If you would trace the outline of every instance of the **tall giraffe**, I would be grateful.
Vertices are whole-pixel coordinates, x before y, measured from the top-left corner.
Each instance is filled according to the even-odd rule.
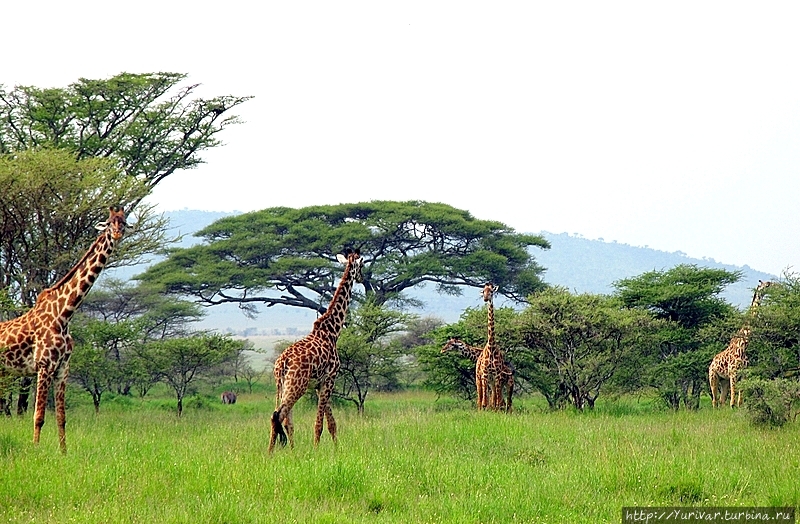
[[[65,391],[73,342],[68,330],[69,321],[106,264],[114,248],[124,234],[127,227],[123,208],[116,206],[110,208],[109,219],[96,225],[102,232],[83,256],[58,282],[40,293],[33,308],[17,318],[0,323],[0,373],[28,376],[37,374],[37,383],[34,422],[34,444],[39,442],[41,429],[44,423],[48,392],[51,385],[55,380],[55,400],[60,449],[66,453],[65,422]]]
[[[318,445],[323,428],[323,418],[327,419],[328,429],[335,444],[336,441],[336,425],[330,404],[330,399],[340,364],[336,344],[344,323],[354,283],[363,281],[362,272],[364,261],[358,250],[352,252],[348,250],[344,255],[338,255],[336,259],[345,264],[343,276],[325,313],[314,322],[311,333],[287,347],[276,360],[274,370],[277,391],[276,398],[276,407],[271,420],[271,432],[268,452],[272,453],[277,437],[284,446],[287,440],[293,448],[293,427],[291,411],[294,405],[305,393],[311,381],[315,380],[318,399],[317,414],[314,429],[314,446]]]
[[[512,400],[514,385],[514,380],[515,370],[513,364],[508,361],[504,361],[503,366],[500,371],[499,390],[500,402],[499,407],[508,412],[512,412]],[[450,338],[440,352],[445,353],[452,350],[457,350],[460,354],[476,363],[484,348],[472,346],[457,338]],[[504,401],[503,391],[506,391],[507,397]]]
[[[501,401],[499,387],[500,375],[504,362],[504,357],[495,340],[495,329],[493,301],[493,297],[498,288],[491,283],[487,283],[482,292],[483,299],[487,304],[488,317],[487,328],[488,333],[487,342],[476,363],[476,383],[478,398],[478,409],[484,409],[488,406],[492,409],[499,409]],[[488,397],[490,387],[492,392],[491,398]]]
[[[730,406],[741,406],[741,390],[738,391],[738,400],[735,400],[737,374],[749,364],[745,353],[751,332],[750,321],[756,314],[765,289],[774,284],[770,281],[764,282],[760,281],[755,290],[749,310],[749,317],[744,324],[731,339],[725,350],[715,355],[709,367],[708,372],[713,407],[720,407],[725,401],[729,388],[731,397]]]

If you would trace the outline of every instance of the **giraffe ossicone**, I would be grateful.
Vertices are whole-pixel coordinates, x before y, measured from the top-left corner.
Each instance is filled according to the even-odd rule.
[[[37,383],[34,422],[34,444],[39,442],[41,429],[44,423],[48,392],[51,385],[55,382],[55,407],[61,452],[66,452],[65,419],[65,392],[73,341],[68,329],[70,320],[103,269],[115,247],[128,228],[123,208],[119,206],[109,207],[109,218],[103,224],[102,231],[84,255],[57,283],[41,292],[32,308],[19,317],[0,323],[0,375],[37,376]]]
[[[274,374],[276,385],[276,408],[271,418],[271,431],[268,452],[272,453],[277,440],[282,445],[294,446],[292,414],[292,408],[305,393],[312,381],[316,382],[318,404],[314,430],[314,447],[318,445],[325,420],[334,443],[336,443],[336,425],[330,403],[335,381],[340,365],[336,344],[345,321],[354,283],[363,281],[364,260],[358,251],[347,250],[344,255],[338,254],[336,259],[345,264],[343,275],[326,311],[314,322],[311,333],[287,347],[275,361]]]

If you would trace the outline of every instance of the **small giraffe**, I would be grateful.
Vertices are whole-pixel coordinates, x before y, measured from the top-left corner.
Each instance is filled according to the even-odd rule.
[[[512,412],[512,399],[514,387],[514,380],[515,370],[513,364],[505,360],[500,372],[499,388],[500,400],[500,408],[508,412]],[[476,363],[484,348],[469,345],[457,338],[450,338],[441,351],[443,353],[453,350],[457,350],[465,357]],[[507,401],[503,397],[503,392],[504,388],[507,393]]]
[[[336,344],[345,320],[354,282],[361,283],[364,260],[358,251],[348,251],[343,255],[338,255],[337,259],[346,265],[341,281],[325,313],[314,322],[311,333],[287,347],[276,360],[274,370],[277,391],[276,398],[276,409],[272,415],[270,440],[268,452],[272,453],[277,437],[284,446],[287,440],[293,448],[293,427],[291,411],[294,405],[305,393],[311,381],[315,381],[318,400],[318,405],[314,431],[314,446],[318,445],[323,428],[323,418],[327,419],[328,429],[335,444],[336,442],[336,425],[330,404],[330,399],[340,364]]]
[[[487,342],[476,363],[476,383],[478,398],[478,409],[484,409],[488,406],[492,409],[499,409],[501,402],[499,387],[501,370],[505,361],[504,357],[495,340],[493,297],[498,288],[491,283],[487,283],[482,292],[483,300],[487,303],[488,317],[488,335]],[[491,386],[492,392],[491,398],[489,398],[489,390]]]
[[[738,391],[738,401],[736,397],[736,380],[738,373],[749,364],[745,353],[751,332],[750,319],[747,319],[744,324],[731,339],[725,350],[715,355],[709,367],[708,372],[713,407],[720,407],[725,401],[730,389],[730,407],[741,406],[741,390]],[[750,318],[755,316],[765,289],[774,283],[769,281],[763,282],[759,280],[759,284],[756,289],[749,310]]]
[[[106,264],[115,246],[123,236],[127,226],[123,209],[117,206],[110,208],[109,219],[96,225],[102,232],[77,264],[66,273],[58,282],[40,293],[33,308],[17,318],[0,323],[0,374],[12,374],[25,376],[38,375],[34,419],[34,444],[39,442],[41,429],[44,423],[48,392],[51,385],[55,380],[55,400],[60,449],[66,454],[65,421],[65,391],[73,342],[68,330],[68,323]]]

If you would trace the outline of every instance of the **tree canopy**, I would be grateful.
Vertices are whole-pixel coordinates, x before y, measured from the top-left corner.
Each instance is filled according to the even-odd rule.
[[[143,197],[148,191],[142,182],[119,171],[109,159],[90,158],[78,159],[69,151],[53,149],[23,151],[0,157],[0,283],[10,298],[25,306],[31,307],[41,290],[53,283],[73,266],[98,235],[95,224],[107,219],[109,203],[130,203]],[[121,260],[132,264],[140,261],[144,254],[160,248],[165,241],[166,221],[153,215],[151,207],[142,205],[127,222],[135,227],[118,249],[109,265],[119,265]]]
[[[159,250],[167,243],[165,218],[154,215],[152,206],[138,205],[161,180],[178,170],[191,168],[201,163],[200,152],[220,144],[216,134],[239,119],[228,112],[249,98],[226,95],[205,99],[196,96],[197,85],[179,86],[187,75],[175,73],[134,74],[123,73],[104,80],[81,79],[65,88],[43,88],[20,86],[8,90],[0,84],[0,229],[3,238],[0,248],[0,287],[12,301],[30,307],[41,289],[50,285],[75,263],[97,235],[92,225],[106,218],[109,205],[120,205],[130,213],[135,207],[137,215],[128,221],[137,228],[117,249],[112,264],[140,262],[142,256]]]
[[[215,135],[229,125],[240,122],[237,117],[225,113],[252,97],[226,95],[205,99],[196,96],[197,84],[178,86],[188,75],[180,73],[163,72],[142,74],[121,73],[108,79],[80,79],[65,88],[41,88],[29,86],[17,86],[8,91],[0,84],[0,154],[46,147],[65,149],[74,152],[77,159],[95,157],[113,158],[124,174],[143,179],[149,190],[176,170],[191,168],[203,162],[198,153],[221,144]]]
[[[656,318],[665,321],[660,331],[661,346],[653,366],[649,368],[649,384],[658,388],[663,398],[672,408],[677,409],[681,403],[690,408],[696,408],[699,404],[700,393],[707,385],[707,369],[713,352],[724,349],[704,342],[703,330],[713,330],[715,325],[724,324],[727,319],[735,315],[735,309],[719,296],[727,285],[737,282],[741,277],[741,273],[692,265],[680,265],[668,270],[648,272],[638,276],[614,282],[618,296],[626,307],[647,310]]]
[[[299,209],[277,207],[221,219],[195,234],[204,239],[204,243],[185,249],[172,250],[166,260],[151,267],[138,278],[162,286],[167,292],[189,296],[207,305],[235,302],[245,309],[256,304],[297,306],[324,312],[334,291],[341,269],[334,256],[346,246],[359,248],[366,261],[363,273],[365,290],[379,304],[403,299],[403,292],[420,284],[434,283],[442,293],[460,294],[462,286],[481,287],[488,281],[496,282],[505,296],[518,300],[545,286],[541,278],[543,271],[529,251],[529,247],[549,248],[549,243],[539,235],[520,234],[500,222],[476,219],[470,213],[441,203],[374,201],[362,203],[304,207]]]

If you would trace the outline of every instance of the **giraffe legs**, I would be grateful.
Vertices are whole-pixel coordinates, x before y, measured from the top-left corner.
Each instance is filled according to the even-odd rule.
[[[718,407],[719,405],[718,390],[719,382],[717,374],[713,371],[709,371],[709,382],[712,401],[712,407]]]
[[[272,416],[271,423],[271,431],[268,451],[271,455],[278,437],[282,445],[286,445],[287,439],[292,449],[294,444],[293,435],[294,428],[292,418],[292,408],[305,392],[308,385],[308,379],[299,375],[296,384],[292,383],[294,375],[288,373],[279,383],[280,386],[277,394],[276,409]],[[292,384],[291,389],[286,389],[286,384]]]
[[[314,446],[317,447],[323,430],[324,423],[323,419],[327,417],[328,423],[328,429],[335,444],[336,442],[336,425],[330,404],[330,400],[333,390],[334,384],[333,380],[327,379],[317,388],[318,398],[318,406],[314,429]]]
[[[736,398],[736,376],[732,373],[730,376],[730,407],[733,408],[734,406],[741,407],[741,392],[739,389],[738,393],[739,397],[737,403]]]
[[[33,440],[34,444],[38,444],[40,439],[40,433],[45,421],[45,414],[48,394],[53,378],[53,374],[51,370],[45,369],[40,369],[37,378],[37,383],[35,407],[34,422],[34,435]]]
[[[66,424],[65,401],[65,395],[67,379],[67,373],[65,370],[60,377],[56,378],[55,394],[56,420],[58,428],[59,442],[60,449],[62,453],[66,453],[66,435],[65,428]]]
[[[477,406],[478,410],[486,409],[487,386],[486,379],[481,375],[476,376],[477,398]]]

